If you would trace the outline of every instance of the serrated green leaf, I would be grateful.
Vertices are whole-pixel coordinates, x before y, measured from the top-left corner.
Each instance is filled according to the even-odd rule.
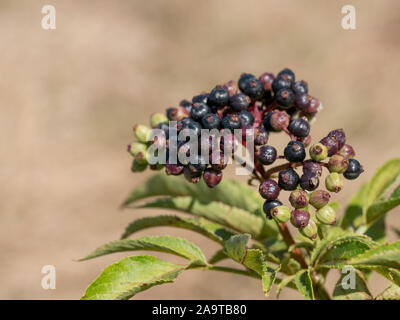
[[[246,247],[247,244],[250,239],[250,235],[248,234],[244,234],[240,235],[235,235],[233,236],[229,239],[224,242],[224,245],[225,253],[234,260],[241,263],[245,257],[247,248]]]
[[[257,249],[248,249],[243,260],[243,264],[249,269],[254,271],[260,275],[262,279],[262,283],[264,292],[266,297],[268,297],[271,288],[276,279],[276,276],[280,268],[275,268],[269,265],[265,262],[265,258],[261,250]]]
[[[178,255],[191,261],[192,265],[203,266],[207,265],[207,263],[203,253],[196,245],[184,239],[170,236],[147,236],[134,239],[125,239],[111,242],[100,247],[80,261],[87,260],[97,257],[118,252],[129,251],[146,250],[162,252]]]
[[[163,173],[160,173],[153,176],[134,190],[129,196],[123,204],[123,206],[127,206],[139,200],[155,196],[171,196],[175,197],[184,196],[189,196],[205,203],[213,201],[221,202],[229,206],[239,208],[248,211],[257,216],[263,216],[262,209],[263,201],[255,190],[239,182],[231,180],[225,179],[217,186],[211,189],[205,184],[203,180],[197,184],[193,184],[187,181],[181,176],[168,176]]]
[[[354,235],[350,236],[345,236],[337,239],[333,241],[322,241],[320,247],[315,255],[312,256],[313,265],[316,267],[329,267],[338,268],[346,264],[347,260],[360,254],[368,250],[374,246],[374,243],[366,237],[361,235]]]
[[[400,197],[396,198],[394,198],[373,203],[368,207],[366,215],[366,219],[367,224],[371,225],[372,223],[376,221],[380,218],[384,216],[387,212],[400,205]]]
[[[281,265],[281,272],[290,275],[294,274],[297,272],[301,269],[301,267],[300,263],[292,258],[291,258],[289,254],[287,254],[282,258]]]
[[[385,218],[384,216],[379,219],[370,225],[366,231],[365,230],[365,235],[369,236],[373,240],[378,243],[384,243],[386,240],[386,227]]]
[[[340,224],[343,229],[346,229],[352,226],[355,219],[362,216],[363,208],[368,190],[369,187],[368,183],[364,183],[359,190],[351,199],[347,207],[343,217]]]
[[[138,293],[156,285],[173,282],[179,274],[187,268],[182,266],[168,262],[152,256],[139,256],[127,257],[116,263],[112,264],[105,268],[98,278],[87,288],[82,300],[126,300]]]
[[[281,280],[280,283],[277,284],[276,295],[278,299],[280,295],[280,294],[284,287],[288,286],[295,278],[295,275],[291,275]]]
[[[371,249],[349,260],[349,264],[363,266],[384,266],[396,269],[400,269],[400,241],[389,244],[385,244]]]
[[[248,233],[257,239],[262,239],[275,236],[277,231],[269,225],[265,224],[262,218],[254,215],[244,210],[233,207],[231,207],[220,202],[202,202],[190,197],[176,197],[174,198],[168,198],[158,199],[139,207],[144,208],[159,208],[170,209],[202,217],[230,228],[243,233]]]
[[[367,284],[364,277],[360,271],[354,270],[355,277],[353,285],[354,285],[354,288],[350,288],[352,283],[348,283],[348,279],[350,275],[347,273],[343,273],[340,278],[337,282],[333,294],[333,300],[372,300],[372,295],[368,288]],[[349,285],[349,287],[346,286]]]
[[[214,264],[218,263],[218,262],[229,258],[226,254],[224,250],[222,249],[220,250],[218,250],[209,260],[209,264]]]
[[[376,297],[376,300],[400,300],[400,287],[395,285],[391,285]]]
[[[388,161],[376,171],[369,184],[368,191],[366,196],[366,200],[364,204],[364,211],[366,211],[369,207],[372,204],[383,195],[383,194],[395,181],[400,173],[400,159],[396,158]]]
[[[163,226],[167,226],[181,228],[191,230],[195,232],[199,233],[215,241],[222,244],[224,240],[229,239],[234,233],[227,230],[219,224],[211,222],[203,218],[182,218],[177,216],[169,215],[162,215],[160,216],[146,217],[138,219],[132,222],[126,229],[121,239],[125,239],[134,233],[147,228]]]
[[[298,271],[295,276],[295,283],[300,293],[304,296],[306,300],[314,300],[314,296],[313,287],[310,275],[310,271],[305,269]]]

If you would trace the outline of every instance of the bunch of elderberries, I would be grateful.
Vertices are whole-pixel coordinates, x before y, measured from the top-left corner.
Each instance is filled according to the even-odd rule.
[[[331,192],[339,192],[343,186],[343,178],[356,179],[363,170],[359,162],[354,159],[355,153],[352,147],[346,143],[345,132],[340,129],[331,131],[327,136],[309,148],[310,159],[306,160],[306,149],[311,143],[310,122],[321,108],[320,100],[308,94],[308,84],[305,80],[296,81],[294,72],[289,69],[284,69],[275,76],[271,73],[264,73],[258,78],[248,73],[243,73],[237,83],[230,81],[222,85],[218,85],[209,92],[204,92],[195,96],[190,100],[182,100],[178,107],[168,108],[165,115],[160,113],[153,114],[151,118],[151,128],[143,125],[135,125],[134,130],[137,140],[128,146],[128,150],[134,157],[132,172],[144,171],[149,165],[151,169],[160,169],[164,167],[167,174],[174,175],[183,174],[188,181],[196,183],[202,178],[209,187],[214,188],[222,180],[222,172],[232,160],[239,145],[252,149],[253,160],[252,178],[260,181],[259,191],[262,197],[266,199],[263,209],[267,217],[281,223],[291,222],[304,235],[312,239],[316,237],[318,223],[327,224],[334,224],[336,220],[335,210],[328,204]],[[290,141],[284,149],[283,155],[279,155],[275,147],[268,145],[269,135],[274,132],[284,132],[290,137]],[[292,191],[289,198],[293,211],[277,199],[281,190]],[[328,169],[330,173],[325,180],[326,190],[318,189],[323,167]],[[288,162],[266,171],[265,166],[271,166],[277,159],[286,159]],[[156,161],[150,161],[149,150],[158,156]],[[310,211],[310,204],[317,210],[315,214]],[[300,177],[296,170],[301,167],[303,172]],[[278,172],[277,181],[272,178]]]

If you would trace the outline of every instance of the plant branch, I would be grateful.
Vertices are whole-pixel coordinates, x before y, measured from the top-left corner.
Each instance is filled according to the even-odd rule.
[[[255,273],[251,273],[245,270],[243,270],[227,267],[210,265],[210,266],[205,267],[206,270],[211,270],[215,271],[226,272],[230,273],[239,274],[247,276],[258,279],[262,278],[257,274]]]

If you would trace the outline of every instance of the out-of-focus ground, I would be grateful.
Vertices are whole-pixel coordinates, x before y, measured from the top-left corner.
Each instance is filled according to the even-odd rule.
[[[237,78],[244,71],[260,74],[265,71],[276,71],[287,66],[295,69],[298,78],[309,81],[311,94],[321,99],[325,107],[313,128],[312,136],[319,138],[334,128],[344,128],[366,171],[358,181],[348,183],[336,199],[347,201],[351,195],[385,160],[400,155],[399,99],[400,85],[400,1],[350,1],[357,9],[357,30],[347,32],[341,28],[341,9],[348,1],[118,1],[3,1],[0,5],[0,146],[0,283],[0,299],[77,299],[106,265],[125,255],[114,255],[85,262],[74,261],[107,241],[117,239],[130,221],[139,216],[165,213],[159,211],[120,211],[118,206],[131,189],[146,179],[152,173],[130,174],[130,158],[124,148],[132,139],[131,126],[136,123],[147,123],[150,113],[164,109],[224,81]],[[187,271],[173,284],[156,287],[136,296],[143,299],[223,299],[263,299],[259,281],[237,276],[213,272]],[[189,238],[203,249],[208,257],[215,251],[215,245],[201,236],[177,229],[156,228],[139,234],[171,234]],[[41,7],[51,3],[57,8],[57,30],[46,31],[41,28]],[[48,264],[56,266],[58,288],[46,291],[41,288],[41,267]],[[400,210],[396,209],[388,215],[388,225],[400,226]],[[373,293],[383,290],[387,283],[378,276],[373,276]],[[281,298],[301,298],[296,292],[286,288]],[[329,282],[332,288],[335,276],[334,272]],[[160,254],[171,261],[179,260]],[[391,231],[388,239],[395,240]]]

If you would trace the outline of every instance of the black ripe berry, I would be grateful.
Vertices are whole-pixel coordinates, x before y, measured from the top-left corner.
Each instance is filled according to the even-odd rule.
[[[265,199],[270,200],[274,200],[278,198],[280,191],[278,184],[275,180],[269,179],[264,181],[260,184],[259,188],[259,192],[261,196]]]
[[[183,172],[186,179],[188,181],[192,183],[197,183],[200,181],[202,173],[201,171],[199,172],[192,172],[192,171],[189,167],[185,167]]]
[[[192,98],[192,102],[193,104],[196,103],[202,103],[207,104],[207,102],[209,94],[207,93],[203,93],[198,95],[197,95]]]
[[[192,120],[192,121],[185,124],[180,131],[180,135],[182,135],[182,137],[187,137],[187,138],[195,136],[199,136],[201,133],[201,125],[197,122]]]
[[[231,97],[229,102],[231,106],[234,110],[238,112],[247,109],[251,101],[249,97],[242,93],[238,93],[240,94],[236,94]]]
[[[291,89],[287,88],[283,88],[276,93],[276,101],[281,108],[287,109],[293,106],[295,101],[295,95],[293,91]]]
[[[318,176],[308,172],[302,175],[300,179],[300,185],[303,190],[312,191],[318,188],[319,184],[319,178]]]
[[[331,138],[332,137],[324,137],[324,138],[320,140],[320,143],[326,146],[328,151],[328,156],[331,156],[339,151],[338,144],[336,140]]]
[[[295,93],[296,94],[307,94],[308,92],[308,85],[306,81],[302,80],[301,81],[297,81],[292,85],[292,89]]]
[[[263,210],[266,215],[266,216],[268,219],[272,219],[271,210],[276,207],[279,206],[283,205],[282,204],[279,200],[268,200],[264,202],[263,206]]]
[[[256,153],[257,160],[264,165],[269,165],[273,163],[276,159],[277,157],[277,153],[276,149],[272,146],[268,145],[263,145],[265,146],[261,146],[260,148]]]
[[[296,81],[295,80],[295,76],[294,72],[290,69],[289,68],[285,68],[278,73],[277,78],[281,78],[280,77],[284,78],[284,77],[288,79],[292,82]]]
[[[315,115],[318,111],[320,107],[320,102],[317,98],[309,96],[308,97],[309,102],[305,109],[301,109],[304,114],[309,115]]]
[[[204,115],[201,121],[203,128],[211,130],[212,129],[219,129],[220,127],[220,119],[218,115],[213,113],[209,113],[205,115]]]
[[[279,172],[278,184],[281,189],[288,191],[295,190],[297,187],[299,181],[299,177],[295,170],[292,169],[292,168],[288,168],[290,169],[283,170]]]
[[[244,89],[248,82],[250,82],[252,80],[256,79],[256,77],[254,75],[246,73],[243,73],[240,77],[238,81],[238,86],[241,91],[244,92]]]
[[[223,118],[221,123],[223,128],[226,129],[233,130],[242,128],[241,127],[241,122],[239,116],[236,114],[229,114],[224,117]]]
[[[346,142],[346,138],[345,133],[343,130],[344,129],[337,129],[330,132],[329,131],[328,137],[329,137],[336,141],[338,145],[338,148],[339,150],[344,146]]]
[[[171,164],[167,163],[165,166],[166,170],[166,174],[169,175],[181,175],[179,174],[183,173],[184,167],[182,165],[178,164]]]
[[[351,180],[355,179],[364,171],[361,165],[358,160],[354,159],[349,159],[349,164],[347,169],[343,174],[346,179]]]
[[[254,129],[254,144],[257,145],[264,145],[268,142],[269,136],[268,132],[261,126],[259,126]]]
[[[208,187],[213,188],[221,182],[222,178],[223,175],[221,171],[216,171],[213,169],[209,168],[204,171],[203,178]]]
[[[216,106],[218,109],[227,105],[229,100],[229,94],[227,90],[223,87],[221,86],[217,86],[209,93],[207,104],[211,106]]]
[[[283,75],[283,76],[275,78],[272,83],[272,89],[275,94],[280,90],[282,89],[286,89],[291,88],[292,82],[287,76]]]
[[[246,110],[244,110],[238,113],[239,116],[242,127],[242,128],[246,126],[253,126],[254,122],[254,117],[251,113]]]
[[[206,114],[210,112],[209,107],[204,103],[194,103],[191,109],[190,115],[192,119],[197,120],[195,121],[200,121]]]
[[[303,143],[298,141],[290,141],[284,150],[284,155],[286,159],[290,162],[301,162],[305,159],[306,155],[305,149]]]
[[[245,84],[244,93],[253,99],[258,100],[262,98],[264,94],[264,89],[263,85],[260,80],[256,79],[254,79]]]
[[[289,123],[289,117],[287,113],[285,112],[278,111],[274,111],[272,112],[268,112],[263,121],[264,128],[268,131],[280,131],[283,129],[287,128],[287,127]]]
[[[216,150],[214,150],[210,155],[210,163],[212,168],[216,171],[220,171],[226,168],[228,164],[229,160],[227,156],[225,156],[223,152]]]
[[[308,136],[310,132],[310,126],[307,120],[300,118],[299,118],[292,120],[289,124],[288,129],[294,136],[298,137],[303,138]]]
[[[189,163],[188,167],[192,173],[201,173],[205,170],[207,166],[206,162],[204,158],[198,155],[194,155],[190,162]]]

